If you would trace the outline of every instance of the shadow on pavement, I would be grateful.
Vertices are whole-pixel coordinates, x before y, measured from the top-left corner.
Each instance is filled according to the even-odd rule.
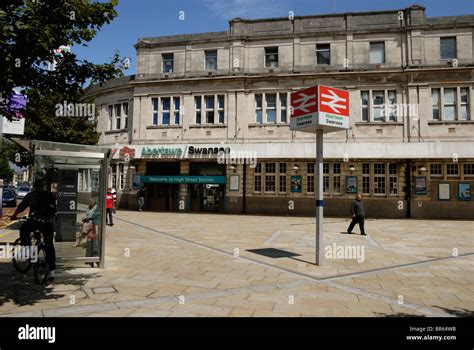
[[[462,309],[452,309],[436,306],[435,307],[445,312],[457,317],[474,317],[474,310]]]
[[[93,278],[97,278],[96,274],[78,274],[75,267],[59,265],[57,270],[60,275],[56,277],[55,281],[48,285],[44,286],[37,286],[34,281],[32,268],[25,274],[19,273],[13,266],[11,262],[2,262],[0,265],[0,280],[2,281],[0,287],[0,315],[1,313],[1,306],[7,303],[12,302],[19,306],[32,305],[46,301],[52,301],[70,295],[71,289],[80,289],[89,280]],[[64,291],[54,291],[55,285],[60,285]],[[70,273],[71,270],[76,270],[75,273]]]
[[[474,317],[474,312],[473,310],[463,309],[452,309],[443,307],[435,306],[433,307],[437,308],[454,317]],[[428,317],[430,316],[425,316],[407,313],[394,313],[390,314],[380,313],[376,313],[374,314],[378,317]]]
[[[247,251],[252,253],[270,258],[276,259],[281,258],[287,258],[298,261],[313,265],[315,265],[315,263],[296,258],[298,256],[302,256],[299,254],[279,249],[271,248],[262,248],[260,249],[248,249]]]
[[[297,256],[302,256],[299,254],[283,250],[272,248],[262,248],[260,249],[249,249],[246,251],[256,254],[271,258],[277,259],[278,258],[291,258]]]

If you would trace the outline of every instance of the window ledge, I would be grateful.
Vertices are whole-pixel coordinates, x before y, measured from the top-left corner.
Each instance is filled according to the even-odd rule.
[[[247,125],[249,128],[252,127],[288,127],[291,125],[288,123],[255,123],[251,123]]]
[[[146,129],[179,129],[183,127],[180,125],[158,125],[156,126],[147,126]]]
[[[447,125],[465,124],[474,124],[474,120],[464,120],[446,121],[437,121],[431,120],[433,121],[428,121],[428,125],[442,125],[449,124]]]
[[[112,130],[104,131],[104,134],[108,135],[109,134],[114,134],[127,132],[130,130],[126,129],[119,129],[115,130]]]
[[[355,125],[358,126],[366,125],[369,126],[388,126],[386,125],[395,126],[403,126],[403,122],[355,122]]]
[[[192,125],[189,125],[189,128],[201,129],[210,128],[225,128],[228,126],[225,124],[196,124]]]

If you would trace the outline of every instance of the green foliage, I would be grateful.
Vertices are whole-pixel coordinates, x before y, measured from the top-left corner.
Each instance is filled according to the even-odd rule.
[[[97,65],[85,60],[78,60],[74,53],[65,53],[57,60],[56,71],[48,70],[48,63],[54,63],[52,50],[64,45],[74,46],[85,45],[93,39],[102,26],[111,22],[117,15],[115,8],[118,2],[104,3],[88,0],[1,0],[0,5],[0,87],[1,96],[5,97],[0,103],[0,114],[10,119],[14,114],[5,108],[8,104],[8,98],[13,92],[13,88],[21,88],[21,93],[27,94],[28,98],[26,110],[22,113],[26,119],[24,138],[83,144],[97,144],[98,137],[93,124],[83,117],[57,117],[55,106],[59,103],[82,103],[83,89],[86,84],[100,84],[115,77],[122,75],[122,66],[117,52],[109,63]],[[9,153],[10,160],[14,161],[13,156],[17,150],[11,149]],[[28,157],[23,157],[22,161],[29,161]]]
[[[38,139],[48,141],[83,144],[88,144],[92,145],[97,143],[99,135],[95,130],[95,124],[89,121],[87,117],[68,117],[56,115],[57,110],[56,105],[65,102],[85,103],[87,101],[80,101],[81,95],[72,96],[59,92],[54,92],[44,95],[37,89],[28,89],[28,102],[25,114],[26,119],[25,128],[25,137],[29,139]]]
[[[4,154],[2,155],[0,155],[0,179],[2,179],[7,182],[9,182],[12,180],[14,172],[13,171],[10,167],[9,163],[7,159]]]
[[[0,157],[4,157],[16,165],[20,167],[25,167],[31,165],[33,162],[33,157],[31,153],[20,146],[10,141],[6,140],[3,148],[3,152],[0,155]]]

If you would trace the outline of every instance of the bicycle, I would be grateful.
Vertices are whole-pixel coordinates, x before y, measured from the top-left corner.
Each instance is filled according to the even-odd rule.
[[[29,234],[29,242],[22,246],[21,237],[15,240],[12,249],[12,263],[16,270],[21,273],[26,274],[33,265],[34,282],[39,285],[45,285],[47,281],[49,270],[48,264],[46,258],[46,252],[44,238],[39,228]],[[32,262],[32,252],[36,251],[36,260]],[[27,217],[17,219],[22,222],[27,222]],[[29,247],[27,255],[25,253],[25,247]],[[22,252],[21,256],[17,256],[18,251]]]

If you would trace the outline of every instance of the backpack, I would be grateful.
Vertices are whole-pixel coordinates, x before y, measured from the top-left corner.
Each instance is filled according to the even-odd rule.
[[[50,221],[55,218],[56,212],[56,205],[55,200],[52,194],[48,192],[44,191],[34,191],[32,194],[32,202],[30,206],[30,215],[35,219],[43,221]]]

